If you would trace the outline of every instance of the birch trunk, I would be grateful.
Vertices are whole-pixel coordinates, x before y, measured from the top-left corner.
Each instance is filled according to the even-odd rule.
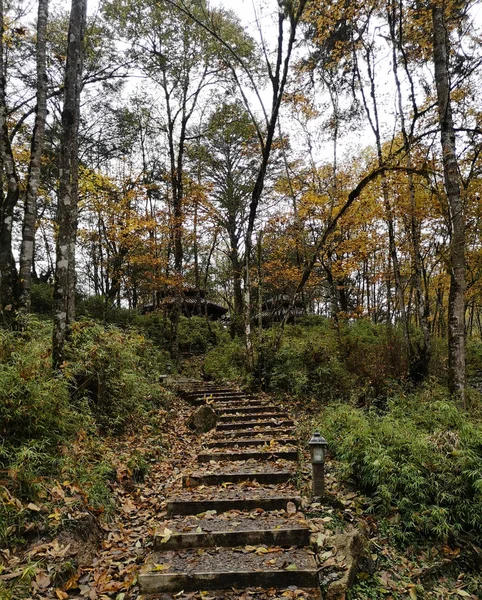
[[[64,103],[62,114],[62,127],[59,164],[59,191],[57,221],[58,225],[56,269],[54,292],[53,367],[58,369],[63,361],[64,348],[68,327],[75,317],[75,249],[77,226],[78,147],[78,133],[80,113],[80,104],[83,46],[86,16],[87,0],[72,0],[69,28],[65,80]]]
[[[449,206],[449,213],[451,228],[450,259],[450,282],[448,328],[448,340],[449,344],[448,357],[448,381],[450,392],[465,407],[465,291],[466,287],[465,276],[465,213],[463,201],[461,197],[455,143],[455,135],[450,96],[450,80],[448,68],[448,48],[449,42],[446,29],[442,4],[435,4],[432,9],[434,60],[434,68],[440,128],[445,187]]]
[[[19,195],[18,179],[8,134],[7,120],[5,66],[4,61],[3,36],[0,34],[0,313],[4,321],[9,322],[14,313],[17,278],[17,273],[12,251],[12,230],[14,209],[18,201]],[[0,33],[4,31],[4,25],[3,13],[4,14],[3,0],[0,0]],[[7,184],[4,190],[4,180]]]
[[[20,257],[19,281],[20,293],[20,306],[28,310],[30,306],[30,295],[34,255],[37,209],[37,197],[40,180],[41,160],[44,144],[46,118],[47,114],[47,83],[46,60],[46,34],[48,18],[48,0],[39,0],[38,12],[36,57],[37,69],[37,96],[36,115],[31,144],[31,149],[25,205],[25,211],[22,234],[22,241]]]

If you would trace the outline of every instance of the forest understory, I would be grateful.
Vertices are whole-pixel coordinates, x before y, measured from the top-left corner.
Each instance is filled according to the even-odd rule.
[[[297,423],[297,437],[304,459],[296,480],[301,492],[309,496],[308,438],[318,429],[330,446],[327,480],[331,500],[310,509],[324,593],[344,567],[331,537],[355,527],[366,540],[370,569],[359,571],[345,600],[482,598],[482,109],[480,91],[482,29],[480,2],[391,0],[285,0],[242,3],[237,0],[119,0],[63,2],[0,0],[0,600],[135,600],[139,595],[138,577],[169,495],[193,463],[202,439],[185,428],[190,409],[169,384],[180,377],[227,383],[250,394],[265,394]],[[305,598],[300,589],[243,592],[243,599]],[[239,598],[239,592],[195,592],[176,598]],[[249,419],[249,412],[238,417],[237,428]]]
[[[167,354],[155,347],[148,334],[153,317],[144,317],[143,327],[104,325],[92,320],[79,321],[63,369],[67,377],[57,378],[45,367],[50,359],[49,323],[36,318],[21,332],[3,332],[0,340],[3,444],[0,486],[0,534],[1,538],[0,597],[6,600],[53,598],[126,599],[138,597],[137,575],[165,512],[165,499],[179,483],[183,473],[193,462],[203,440],[184,425],[193,408],[157,381],[166,368]],[[243,348],[219,326],[198,318],[186,322],[182,348],[187,357],[176,375],[234,381],[255,390],[263,387],[276,402],[280,402],[299,418],[297,436],[305,456],[297,484],[305,495],[310,495],[310,467],[305,445],[313,430],[319,429],[331,444],[326,486],[336,499],[318,509],[318,534],[323,536],[354,525],[367,537],[375,573],[360,573],[348,597],[354,599],[479,597],[482,593],[480,537],[482,529],[480,394],[472,390],[470,415],[457,407],[436,377],[418,388],[395,378],[398,362],[384,362],[388,369],[382,373],[375,357],[385,360],[395,333],[364,321],[347,327],[341,335],[327,319],[287,327],[286,341],[278,352],[265,353],[262,374],[243,375]],[[322,573],[337,573],[336,548],[326,548]],[[216,596],[201,591],[176,598],[230,598],[228,591]],[[279,598],[270,590],[254,592],[246,598]],[[297,597],[294,591],[287,590],[283,598]],[[479,345],[471,350],[476,365]],[[264,343],[269,347],[270,332],[266,332]]]

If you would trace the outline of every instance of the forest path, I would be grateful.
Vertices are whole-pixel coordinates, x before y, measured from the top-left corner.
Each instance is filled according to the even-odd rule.
[[[155,535],[152,553],[137,579],[144,599],[155,600],[180,598],[233,599],[295,598],[309,600],[320,599],[318,569],[312,552],[309,548],[310,532],[309,525],[300,511],[301,499],[294,483],[298,473],[298,452],[293,420],[262,396],[249,396],[232,388],[199,382],[184,385],[180,394],[191,404],[210,404],[219,416],[215,431],[203,435],[203,449],[197,455],[198,466],[184,472],[178,487],[167,500],[166,520],[158,524],[159,533]]]

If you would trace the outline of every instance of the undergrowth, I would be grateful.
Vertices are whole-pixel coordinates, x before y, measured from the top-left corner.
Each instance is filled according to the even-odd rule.
[[[356,485],[371,498],[378,515],[390,517],[390,522],[397,522],[400,541],[411,540],[410,533],[446,540],[464,534],[479,536],[482,532],[482,424],[471,419],[450,400],[446,389],[433,383],[416,393],[394,395],[389,401],[386,411],[382,412],[372,409],[361,409],[345,403],[336,403],[323,410],[316,424],[326,437],[335,458],[340,461],[339,476]]]
[[[205,373],[214,380],[239,380],[267,391],[299,399],[314,398],[325,403],[335,399],[354,400],[364,403],[370,403],[380,397],[384,398],[394,385],[394,381],[400,380],[407,367],[400,358],[401,332],[363,320],[334,327],[332,320],[313,316],[301,319],[299,324],[286,326],[281,336],[278,327],[264,330],[260,339],[259,335],[254,335],[254,346],[255,364],[253,373],[246,374],[244,342],[240,339],[230,340],[222,339],[218,345],[208,352],[205,358]]]
[[[24,525],[42,517],[28,508],[29,504],[45,500],[47,487],[55,480],[68,480],[81,489],[86,506],[107,513],[114,507],[109,483],[115,475],[111,462],[107,459],[104,438],[122,433],[133,427],[155,422],[158,411],[168,405],[171,396],[159,384],[159,375],[165,372],[167,353],[158,349],[150,339],[138,331],[103,325],[93,321],[82,321],[74,324],[61,374],[54,374],[51,367],[51,323],[30,317],[22,331],[0,331],[0,544],[8,540],[10,544],[21,542]],[[132,467],[139,479],[146,470],[141,457],[134,457]]]

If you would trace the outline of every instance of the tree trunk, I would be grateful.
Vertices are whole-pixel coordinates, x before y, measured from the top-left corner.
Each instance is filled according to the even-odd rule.
[[[31,143],[31,149],[25,206],[25,213],[22,234],[22,243],[21,247],[19,276],[20,282],[20,306],[28,310],[30,306],[30,294],[34,255],[37,209],[37,194],[40,181],[41,161],[44,144],[44,139],[47,110],[47,86],[46,57],[46,36],[48,17],[48,0],[39,0],[38,12],[36,57],[37,67],[37,102],[35,123]]]
[[[423,336],[423,341],[419,346],[417,356],[411,356],[410,375],[415,380],[423,380],[428,376],[431,353],[431,342],[429,320],[429,304],[423,291],[422,284],[423,263],[421,247],[421,224],[417,216],[415,181],[412,171],[411,138],[407,131],[400,80],[398,73],[398,61],[397,50],[401,50],[404,61],[406,75],[410,83],[410,89],[414,88],[406,57],[401,42],[401,32],[397,36],[397,28],[402,26],[397,24],[402,22],[401,15],[397,15],[394,9],[388,11],[388,19],[392,41],[392,61],[394,77],[397,91],[397,97],[400,116],[402,133],[407,153],[407,160],[409,192],[411,212],[410,219],[410,234],[412,246],[412,258],[413,286],[415,290],[416,313]],[[413,96],[412,103],[416,102]]]
[[[228,219],[228,231],[230,243],[229,256],[233,274],[233,284],[234,308],[231,320],[231,337],[243,336],[243,318],[244,310],[242,284],[242,262],[239,256],[239,237],[236,231],[236,222],[235,215],[231,215]]]
[[[75,319],[75,248],[77,227],[78,147],[78,134],[80,114],[80,104],[83,46],[86,16],[87,0],[72,0],[69,28],[65,78],[64,103],[62,114],[62,129],[60,146],[59,169],[60,176],[57,219],[58,224],[56,270],[54,290],[53,367],[58,369],[63,361],[64,348],[69,324]]]
[[[398,303],[399,314],[399,318],[402,328],[405,345],[406,354],[410,362],[411,347],[402,280],[396,241],[395,226],[395,221],[393,211],[390,200],[389,187],[386,172],[381,172],[381,182],[385,219],[388,229],[389,247],[389,251],[393,272],[395,287],[395,297]],[[370,85],[370,94],[373,113],[371,113],[366,97],[360,72],[356,64],[356,73],[360,83],[360,87],[364,106],[366,114],[375,137],[376,143],[378,162],[378,166],[382,167],[384,163],[377,97],[376,95],[375,66],[372,47],[367,47],[365,55],[366,64]],[[374,299],[374,308],[376,304],[376,300]]]
[[[17,279],[17,273],[12,251],[12,237],[13,215],[19,196],[18,178],[9,139],[7,121],[5,66],[4,65],[3,38],[1,34],[4,30],[3,9],[3,0],[0,0],[0,312],[4,321],[10,322],[14,314]],[[3,187],[3,180],[7,183],[5,191]]]
[[[434,67],[440,128],[445,187],[448,201],[451,230],[450,255],[450,282],[448,328],[448,383],[451,394],[465,407],[465,291],[466,287],[465,276],[465,212],[460,190],[455,144],[455,136],[450,95],[450,81],[448,69],[448,50],[449,42],[445,25],[443,4],[435,4],[432,8]]]

